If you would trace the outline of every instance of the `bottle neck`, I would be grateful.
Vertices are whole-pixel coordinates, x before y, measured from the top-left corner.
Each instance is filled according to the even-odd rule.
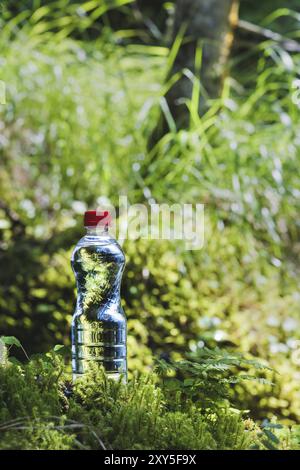
[[[106,226],[99,226],[85,227],[86,231],[86,235],[93,236],[106,236],[109,234],[108,229],[108,225],[104,225]]]

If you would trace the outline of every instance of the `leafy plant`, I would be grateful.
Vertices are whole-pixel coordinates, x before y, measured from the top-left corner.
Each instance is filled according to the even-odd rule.
[[[23,352],[28,360],[29,360],[29,358],[25,350],[20,342],[16,337],[12,336],[1,336],[0,339],[0,343],[7,347],[8,345],[8,352],[12,346],[16,346],[18,348],[22,349]]]
[[[222,405],[232,398],[231,387],[246,380],[257,381],[262,384],[271,384],[266,378],[240,371],[243,369],[246,370],[250,367],[256,371],[272,370],[267,366],[255,360],[245,358],[241,355],[216,348],[212,350],[206,348],[202,348],[192,355],[190,360],[170,361],[158,360],[156,369],[158,373],[167,376],[168,372],[173,372],[181,379],[171,378],[164,379],[164,385],[169,392],[176,395],[178,391],[182,392],[184,396],[200,402],[202,407],[214,408],[218,405]]]

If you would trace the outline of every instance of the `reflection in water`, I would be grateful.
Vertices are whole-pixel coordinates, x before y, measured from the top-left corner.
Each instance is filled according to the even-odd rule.
[[[126,319],[120,303],[120,285],[125,262],[125,257],[117,242],[109,237],[87,236],[78,243],[73,253],[72,260],[72,266],[76,277],[78,294],[77,304],[72,324],[72,364],[74,377],[87,371],[91,362],[95,362],[101,364],[109,375],[118,377],[121,373],[126,375]]]

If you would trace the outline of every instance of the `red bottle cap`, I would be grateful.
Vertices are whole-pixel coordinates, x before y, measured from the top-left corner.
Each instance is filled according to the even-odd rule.
[[[84,226],[87,227],[105,226],[107,225],[109,226],[111,222],[111,216],[109,212],[110,211],[102,211],[90,210],[85,212],[84,217]]]

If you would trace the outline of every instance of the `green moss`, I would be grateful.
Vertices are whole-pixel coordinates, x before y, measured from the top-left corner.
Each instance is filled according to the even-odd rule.
[[[156,374],[152,373],[136,377],[127,384],[108,379],[97,365],[92,366],[88,374],[71,385],[60,355],[52,352],[32,359],[25,365],[16,364],[10,361],[0,369],[0,449],[195,449],[234,449],[299,448],[299,429],[295,426],[291,429],[272,423],[264,423],[261,428],[243,412],[239,411],[230,401],[230,393],[224,401],[224,386],[229,393],[231,380],[225,365],[231,368],[238,364],[244,364],[239,357],[217,351],[205,351],[202,361],[190,363],[189,368],[194,378],[198,376],[199,385],[169,377],[166,381]],[[186,371],[186,364],[174,363],[182,372]]]
[[[212,449],[223,448],[244,449],[257,442],[257,430],[249,432],[239,412],[230,410],[229,406],[217,407],[217,401],[214,409],[201,409],[201,403],[186,399],[179,391],[177,395],[177,404],[174,408],[174,399],[159,381],[157,376],[150,374],[131,381],[126,385],[107,379],[101,370],[95,366],[84,379],[79,379],[73,388],[71,397],[67,398],[63,392],[68,386],[67,377],[63,375],[63,365],[58,356],[52,353],[32,360],[25,366],[10,364],[0,367],[0,424],[1,428],[0,447],[4,449],[67,449],[77,448],[150,449]]]

